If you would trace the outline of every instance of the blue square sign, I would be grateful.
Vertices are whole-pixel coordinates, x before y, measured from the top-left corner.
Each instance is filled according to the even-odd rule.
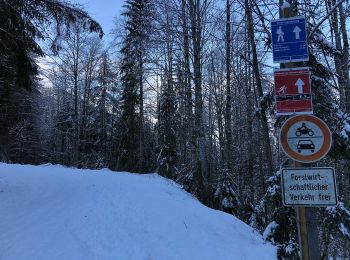
[[[289,18],[274,20],[271,23],[272,44],[273,48],[273,63],[284,63],[291,62],[308,61],[309,58],[308,53],[307,35],[306,28],[306,22],[305,17],[293,17]]]

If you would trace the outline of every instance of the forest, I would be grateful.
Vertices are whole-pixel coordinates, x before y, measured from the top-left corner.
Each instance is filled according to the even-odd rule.
[[[49,163],[87,169],[108,169],[145,174],[155,172],[178,183],[207,206],[236,216],[259,231],[266,240],[278,246],[279,258],[296,259],[299,249],[295,218],[295,209],[282,204],[280,177],[280,168],[292,166],[293,161],[283,153],[279,143],[280,128],[288,116],[276,116],[273,70],[281,66],[272,62],[271,21],[283,17],[281,6],[289,6],[295,16],[304,16],[307,22],[309,61],[296,63],[300,67],[308,67],[311,72],[311,84],[314,114],[326,122],[332,133],[333,143],[328,156],[310,166],[326,166],[335,168],[339,202],[337,206],[317,208],[318,229],[322,259],[335,258],[350,259],[350,110],[349,41],[350,1],[291,0],[287,3],[282,0],[169,0],[125,0],[121,16],[116,17],[111,43],[104,40],[104,29],[81,6],[62,0],[0,0],[0,162],[38,165]]]

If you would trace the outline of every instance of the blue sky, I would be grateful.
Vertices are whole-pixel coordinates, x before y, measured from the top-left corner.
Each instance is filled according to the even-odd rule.
[[[76,4],[74,3],[83,5],[84,9],[90,14],[90,16],[100,23],[107,37],[110,32],[114,26],[113,21],[115,17],[120,15],[124,1],[125,0],[70,0],[71,3]]]

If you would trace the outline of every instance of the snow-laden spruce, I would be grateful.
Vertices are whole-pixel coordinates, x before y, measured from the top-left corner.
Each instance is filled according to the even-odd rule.
[[[276,259],[276,248],[268,243],[264,243],[262,237],[250,227],[231,215],[205,207],[173,182],[154,174],[140,175],[125,173],[118,173],[107,170],[100,171],[71,169],[60,166],[31,166],[0,164],[0,259],[17,260],[93,259],[151,259],[155,260],[188,259],[212,260],[217,259]]]

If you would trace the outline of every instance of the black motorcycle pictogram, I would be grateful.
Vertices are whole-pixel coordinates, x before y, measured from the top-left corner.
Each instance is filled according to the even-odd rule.
[[[302,123],[302,126],[298,128],[296,132],[295,131],[295,135],[299,137],[299,136],[304,135],[312,136],[314,135],[314,131],[311,129],[307,127],[305,123]]]

